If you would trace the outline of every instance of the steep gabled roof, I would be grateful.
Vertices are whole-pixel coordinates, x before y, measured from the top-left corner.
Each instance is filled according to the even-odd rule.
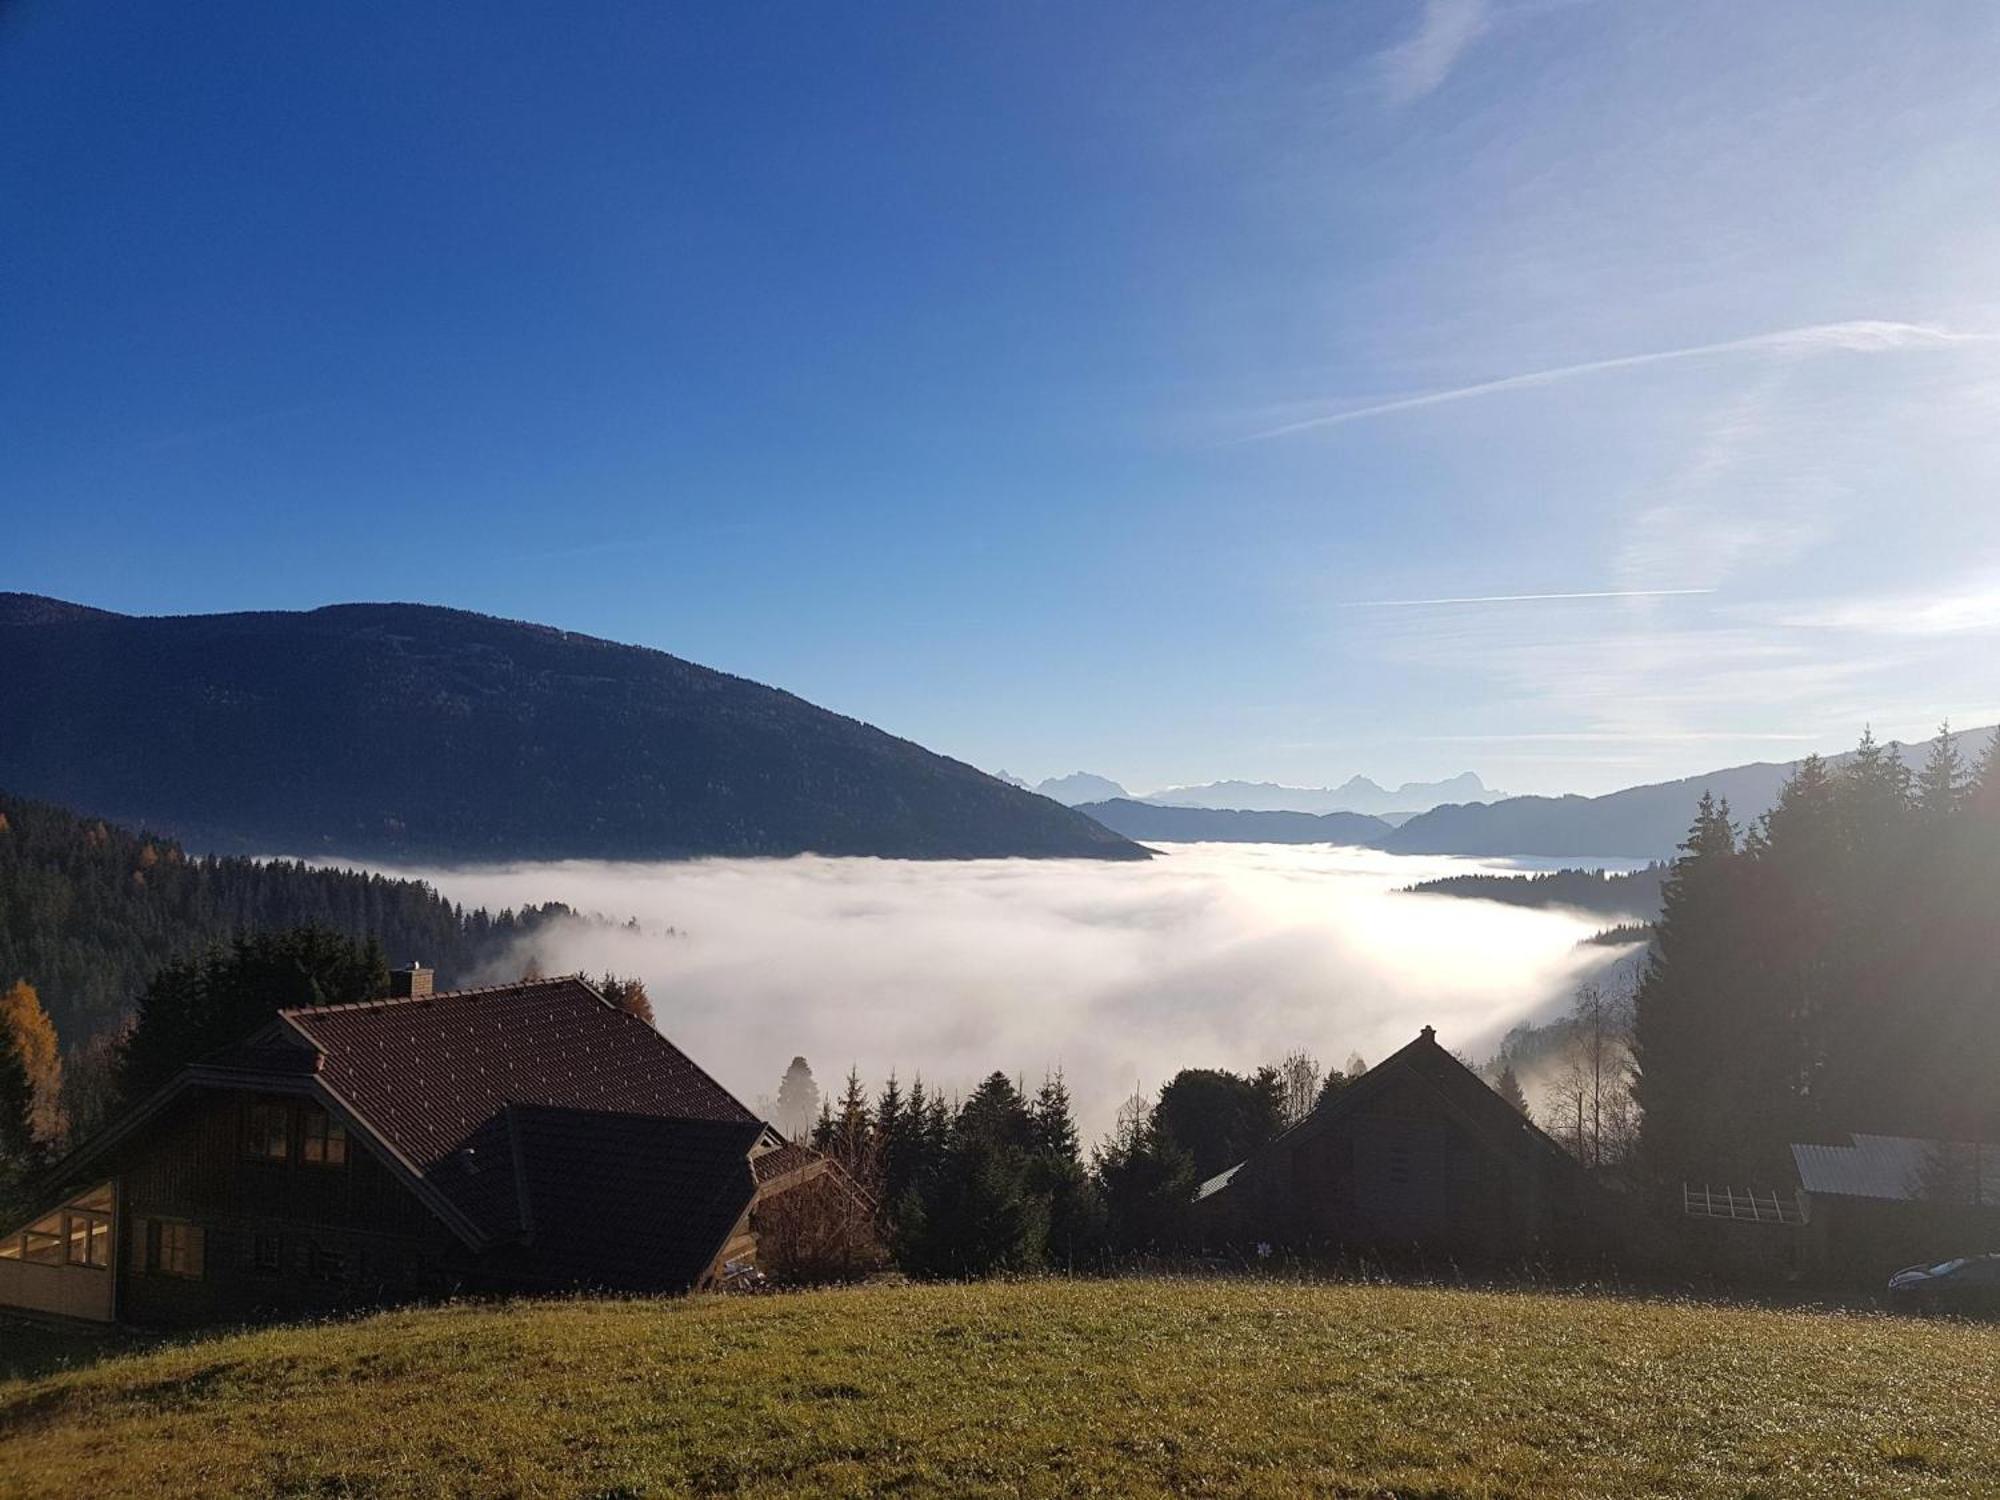
[[[522,1269],[547,1281],[629,1289],[680,1289],[694,1286],[710,1267],[755,1194],[749,1150],[763,1132],[762,1123],[679,1119],[522,1105],[507,1109],[525,1240]]]
[[[519,1168],[507,1110],[529,1108],[728,1126],[744,1136],[743,1155],[762,1128],[756,1116],[650,1025],[611,1006],[581,979],[573,977],[342,1006],[298,1008],[279,1012],[279,1029],[318,1056],[313,1082],[410,1174],[443,1198],[488,1241],[518,1236],[523,1230]],[[592,1148],[572,1133],[579,1171]],[[272,1044],[260,1037],[254,1050],[260,1058]]]
[[[1422,1083],[1454,1117],[1501,1149],[1518,1150],[1568,1175],[1582,1171],[1563,1148],[1436,1041],[1434,1029],[1426,1025],[1417,1038],[1370,1069],[1321,1106],[1274,1139],[1246,1161],[1201,1184],[1197,1201],[1225,1191],[1244,1176],[1243,1170],[1268,1155],[1340,1125],[1398,1079],[1414,1077]]]

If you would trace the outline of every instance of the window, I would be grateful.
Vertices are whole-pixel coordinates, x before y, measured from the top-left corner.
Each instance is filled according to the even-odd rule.
[[[102,1269],[109,1267],[111,1221],[106,1215],[71,1209],[67,1212],[66,1257],[68,1265]]]
[[[289,1157],[289,1105],[279,1102],[256,1102],[248,1107],[245,1125],[245,1152],[251,1159],[284,1163]]]
[[[283,1242],[280,1235],[259,1233],[253,1237],[251,1262],[253,1270],[265,1274],[278,1274],[282,1269]]]
[[[178,1221],[154,1220],[148,1226],[148,1269],[163,1275],[195,1279],[202,1278],[204,1267],[205,1234],[200,1226]]]
[[[0,1238],[0,1260],[24,1261],[35,1264],[103,1269],[109,1266],[111,1252],[113,1193],[111,1184],[107,1182],[74,1197],[59,1208]]]
[[[302,1122],[301,1155],[303,1161],[310,1164],[330,1166],[343,1166],[347,1159],[348,1144],[344,1126],[322,1109],[313,1108],[308,1110]]]
[[[58,1211],[37,1220],[26,1228],[23,1235],[23,1259],[31,1263],[57,1265],[63,1264],[63,1213]]]

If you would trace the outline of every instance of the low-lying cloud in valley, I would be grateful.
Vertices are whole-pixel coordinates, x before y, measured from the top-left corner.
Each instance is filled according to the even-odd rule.
[[[1603,919],[1400,892],[1411,881],[1491,866],[1321,847],[1178,845],[1147,865],[1074,861],[920,862],[818,858],[637,864],[567,862],[465,870],[411,870],[457,901],[494,908],[554,900],[637,927],[567,924],[537,939],[534,957],[546,972],[636,973],[647,981],[661,1028],[747,1101],[771,1094],[792,1055],[805,1054],[827,1093],[854,1064],[874,1091],[889,1071],[964,1091],[995,1067],[1037,1083],[1047,1069],[1065,1071],[1088,1138],[1100,1136],[1137,1085],[1150,1093],[1182,1066],[1252,1067],[1302,1045],[1330,1066],[1357,1052],[1374,1061],[1432,1023],[1445,1044],[1483,1058],[1510,1024],[1557,1009],[1576,980],[1611,954],[1577,946]]]

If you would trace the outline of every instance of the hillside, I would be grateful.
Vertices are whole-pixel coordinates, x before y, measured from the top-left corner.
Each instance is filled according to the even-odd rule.
[[[1599,796],[1515,797],[1492,803],[1443,806],[1404,823],[1380,845],[1396,853],[1661,859],[1672,857],[1687,832],[1703,792],[1728,801],[1738,826],[1746,828],[1772,806],[1797,763],[1757,763],[1721,769],[1673,781],[1630,788]],[[1976,729],[1953,735],[1963,756],[1976,762],[1994,730]],[[1903,759],[1913,766],[1921,762],[1929,742],[1903,747]],[[1844,764],[1847,755],[1831,755],[1829,764]]]
[[[1375,817],[1345,812],[1319,814],[1279,811],[1250,811],[1166,806],[1126,799],[1081,804],[1078,809],[1126,838],[1144,841],[1177,842],[1262,842],[1286,844],[1329,843],[1352,845],[1378,844],[1392,832],[1390,825]]]
[[[1637,871],[1609,872],[1593,869],[1567,869],[1515,875],[1477,874],[1444,877],[1417,883],[1407,888],[1411,893],[1488,900],[1510,905],[1540,908],[1563,907],[1604,915],[1627,916],[1650,920],[1658,915],[1667,868],[1664,864],[1652,864]]]
[[[21,978],[34,985],[66,1045],[74,1045],[120,1019],[158,968],[209,943],[243,932],[315,922],[357,939],[374,937],[395,964],[418,959],[434,969],[445,986],[471,979],[484,964],[498,961],[543,923],[575,916],[559,903],[495,914],[458,908],[421,882],[281,861],[189,857],[177,844],[0,792],[0,989]]]
[[[8,662],[8,719],[0,738],[0,787],[176,836],[196,850],[461,861],[575,857],[630,858],[818,853],[912,857],[1053,856],[1144,858],[1144,852],[1082,816],[913,744],[780,691],[655,651],[455,610],[408,604],[347,604],[308,611],[151,618],[119,616],[25,595],[0,595],[0,659]]]
[[[0,1496],[291,1494],[604,1496],[702,1493],[1033,1495],[1155,1493],[1591,1497],[1971,1496],[2000,1490],[2000,1328],[1858,1316],[1538,1295],[1225,1281],[1048,1281],[827,1292],[762,1298],[460,1306],[198,1342],[0,1388]]]

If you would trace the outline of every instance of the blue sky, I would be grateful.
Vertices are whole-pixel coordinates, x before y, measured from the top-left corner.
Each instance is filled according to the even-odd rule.
[[[1228,776],[1315,783],[1479,772],[1509,790],[1594,790],[1853,740],[2000,720],[2000,91],[2000,10],[1985,2],[1494,0],[1324,4],[102,5],[79,1],[0,11],[0,584],[140,613],[290,607],[353,599],[426,599],[641,642],[780,685],[982,765],[1038,776],[1087,766],[1139,787]]]

